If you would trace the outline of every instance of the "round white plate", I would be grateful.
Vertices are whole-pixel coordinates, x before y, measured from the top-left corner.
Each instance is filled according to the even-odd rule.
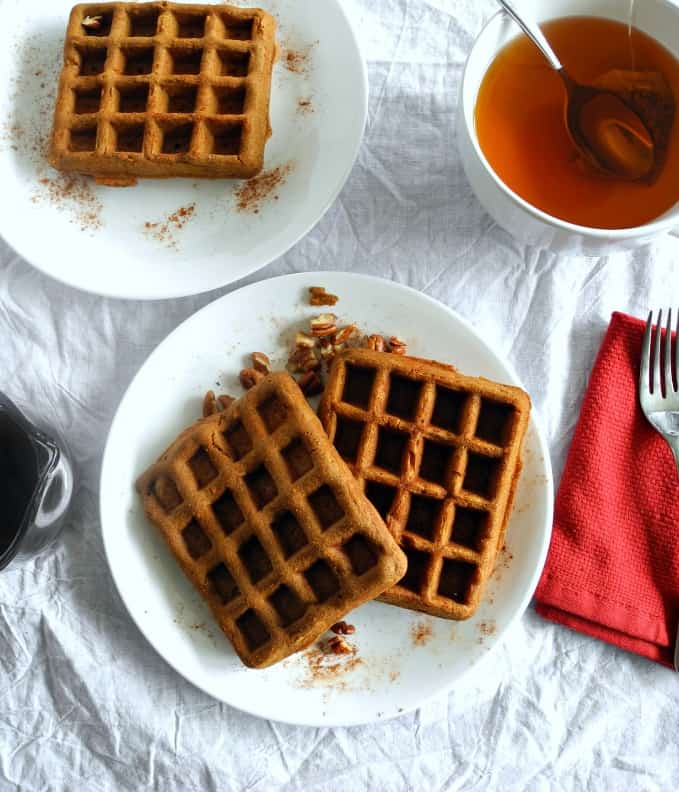
[[[290,335],[319,310],[308,306],[307,286],[322,285],[341,297],[336,309],[341,321],[357,322],[362,330],[403,335],[412,354],[452,363],[466,373],[517,384],[515,373],[483,341],[473,328],[447,307],[408,288],[369,276],[325,272],[290,275],[259,282],[220,298],[183,323],[152,353],[124,395],[111,429],[104,457],[101,484],[101,521],[106,552],[112,574],[131,616],[154,647],[180,674],[211,695],[245,711],[274,720],[311,725],[351,725],[395,716],[450,688],[490,650],[527,606],[542,568],[550,536],[553,494],[550,464],[545,443],[533,418],[524,451],[524,467],[503,554],[476,616],[465,622],[451,622],[372,601],[346,617],[358,629],[351,638],[358,652],[355,658],[329,657],[319,664],[318,650],[304,651],[269,669],[257,671],[243,667],[205,605],[187,581],[154,528],[147,521],[132,482],[199,413],[207,389],[239,395],[238,374],[253,350],[271,354],[275,368],[285,365]]]
[[[273,73],[271,108],[272,136],[266,146],[265,173],[279,168],[288,174],[268,191],[259,205],[238,210],[238,191],[244,183],[227,180],[146,180],[131,188],[98,187],[91,179],[61,175],[47,165],[43,153],[50,133],[66,23],[73,0],[0,0],[0,29],[4,35],[0,67],[0,234],[29,262],[51,276],[80,289],[114,297],[148,299],[179,297],[211,290],[237,280],[281,256],[317,223],[344,186],[358,153],[367,114],[367,79],[364,61],[341,0],[253,0],[249,5],[260,5],[277,17],[280,56]]]

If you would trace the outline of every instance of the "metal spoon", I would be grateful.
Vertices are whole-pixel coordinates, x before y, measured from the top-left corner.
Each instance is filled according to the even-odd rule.
[[[661,105],[667,110],[669,89],[661,75],[651,72],[626,72],[615,70],[616,79],[610,81],[605,74],[592,85],[580,84],[570,76],[552,49],[535,20],[516,10],[513,0],[497,0],[500,4],[541,52],[551,66],[560,76],[565,86],[567,95],[565,114],[566,127],[573,142],[588,163],[606,174],[628,180],[648,179],[657,172],[663,152],[659,152],[654,128],[660,126],[660,138],[666,142],[674,115],[674,102],[672,97],[671,112],[665,113],[659,125],[646,121],[628,99],[634,94],[632,87],[641,80],[648,83],[650,74],[652,84],[662,85]],[[621,83],[621,74],[624,90],[615,90]]]

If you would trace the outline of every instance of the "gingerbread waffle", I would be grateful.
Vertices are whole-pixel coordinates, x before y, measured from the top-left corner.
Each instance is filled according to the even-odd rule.
[[[530,413],[529,395],[517,388],[459,374],[455,369],[436,362],[353,348],[336,356],[318,413],[331,440],[409,558],[406,575],[381,597],[383,601],[447,618],[464,619],[473,615],[500,548],[521,466],[520,453]]]
[[[266,667],[305,647],[347,612],[379,594],[403,576],[406,568],[405,557],[328,439],[318,419],[288,373],[271,374],[232,406],[191,426],[136,483],[147,514],[165,538],[181,567],[207,602],[243,662],[250,667]]]
[[[113,2],[81,4],[72,9],[66,35],[64,61],[56,107],[49,160],[56,169],[93,175],[106,184],[134,183],[138,177],[251,178],[262,169],[265,144],[270,133],[269,106],[272,67],[275,55],[275,20],[261,9],[245,9],[224,5]]]

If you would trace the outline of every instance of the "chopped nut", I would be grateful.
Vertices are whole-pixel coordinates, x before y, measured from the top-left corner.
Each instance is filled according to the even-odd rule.
[[[356,333],[358,329],[355,324],[351,324],[341,328],[337,330],[335,337],[335,344],[344,344]]]
[[[263,379],[265,375],[261,372],[253,368],[245,368],[240,372],[239,379],[241,384],[244,389],[248,390],[256,385],[259,381]]]
[[[295,347],[302,347],[313,348],[316,342],[314,338],[308,334],[302,331],[298,331],[295,336]]]
[[[333,362],[336,354],[344,348],[345,344],[335,344],[331,337],[328,337],[319,339],[319,347],[321,358],[325,363],[328,369],[329,369]]]
[[[306,347],[297,347],[291,354],[288,360],[288,366],[292,372],[306,372],[318,369],[320,367],[320,363],[313,349]]]
[[[235,398],[225,394],[215,397],[214,391],[210,390],[204,396],[202,411],[203,417],[208,417],[227,409],[235,400]]]
[[[339,635],[349,635],[354,634],[356,630],[355,626],[347,623],[347,622],[343,620],[336,623],[331,626],[331,631]]]
[[[405,355],[407,351],[407,343],[402,339],[393,335],[389,340],[390,352],[394,354],[401,355]]]
[[[327,292],[324,287],[314,286],[309,288],[310,296],[310,304],[314,306],[325,306],[323,305],[333,306],[337,303],[339,298],[335,295]]]
[[[310,324],[311,334],[315,337],[319,338],[334,335],[336,331],[336,320],[337,318],[335,314],[327,313],[329,314],[323,314],[311,319]]]
[[[270,373],[271,369],[271,364],[267,355],[260,352],[254,352],[251,356],[254,369],[264,374]]]
[[[202,413],[203,417],[208,417],[218,412],[219,410],[214,392],[215,391],[209,390],[205,395],[204,400],[203,398]]]
[[[344,640],[341,636],[337,636],[329,640],[328,646],[335,655],[348,654],[352,654],[354,650],[352,649],[351,645]]]
[[[228,409],[236,400],[235,398],[229,395],[223,394],[218,396],[218,401],[222,408],[222,410]]]
[[[320,394],[323,390],[323,385],[321,380],[314,371],[309,371],[300,377],[297,382],[304,395],[309,396],[314,396]]]
[[[368,336],[366,343],[366,347],[371,350],[376,351],[383,352],[385,349],[385,340],[383,336],[375,334]]]
[[[334,355],[334,345],[332,340],[328,337],[329,338],[323,338],[320,340],[319,349],[322,360],[327,360],[331,359]]]
[[[103,18],[101,15],[91,16],[88,15],[83,18],[82,22],[82,26],[87,29],[97,30],[101,28],[103,20]]]

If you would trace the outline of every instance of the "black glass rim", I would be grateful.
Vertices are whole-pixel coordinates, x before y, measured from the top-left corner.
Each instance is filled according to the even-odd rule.
[[[4,569],[15,557],[20,547],[25,534],[35,518],[41,502],[46,481],[58,463],[61,453],[57,445],[41,431],[27,420],[12,401],[0,391],[0,409],[28,439],[35,452],[37,472],[36,483],[18,527],[10,543],[0,555],[0,570]]]

